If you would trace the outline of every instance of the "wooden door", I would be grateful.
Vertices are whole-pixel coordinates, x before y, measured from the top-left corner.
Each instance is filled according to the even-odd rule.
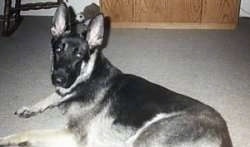
[[[238,22],[239,0],[203,0],[202,17],[202,23],[209,23],[226,24],[234,24]]]
[[[143,23],[150,22],[165,22],[169,20],[169,15],[168,10],[169,12],[169,7],[167,3],[167,0],[133,0],[134,2],[134,11],[133,18],[134,22],[145,22]]]
[[[200,22],[201,18],[201,11],[202,0],[102,0],[101,3],[102,11],[107,15],[111,17],[113,22]]]
[[[133,20],[133,0],[101,0],[100,3],[102,11],[104,14],[110,17],[112,22],[132,22]]]
[[[200,23],[201,19],[202,5],[202,0],[167,0],[167,4],[169,9],[168,12],[169,22],[174,23]]]
[[[119,27],[123,27],[162,28],[186,28],[225,29],[230,29],[234,28],[237,24],[238,20],[238,16],[239,6],[240,0],[100,0],[101,8],[105,15],[110,15],[113,26]]]

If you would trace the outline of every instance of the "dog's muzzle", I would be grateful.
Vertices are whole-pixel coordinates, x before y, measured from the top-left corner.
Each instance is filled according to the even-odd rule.
[[[52,74],[52,83],[53,85],[65,88],[68,88],[70,84],[70,75],[66,70],[62,69],[57,69],[59,70],[54,70]]]

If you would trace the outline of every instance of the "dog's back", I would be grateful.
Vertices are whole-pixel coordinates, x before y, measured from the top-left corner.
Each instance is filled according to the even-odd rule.
[[[149,82],[142,78],[131,75],[127,75],[121,74],[115,80],[114,85],[110,95],[112,104],[110,114],[115,118],[114,124],[121,124],[125,126],[132,126],[138,129],[135,136],[130,140],[134,142],[134,146],[144,146],[142,147],[151,146],[181,146],[186,147],[190,146],[194,147],[209,146],[228,147],[232,146],[226,125],[220,114],[210,107],[184,95],[178,94],[155,84]]]

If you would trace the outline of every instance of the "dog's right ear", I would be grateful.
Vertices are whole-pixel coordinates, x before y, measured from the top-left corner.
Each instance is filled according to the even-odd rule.
[[[92,49],[98,46],[102,45],[104,37],[104,18],[103,14],[100,14],[96,16],[90,21],[89,26],[86,37],[86,39],[90,47],[90,49]]]
[[[64,34],[66,30],[69,17],[68,16],[68,11],[67,13],[68,9],[67,6],[65,4],[61,4],[57,9],[54,15],[52,22],[51,33],[53,37],[58,37]]]

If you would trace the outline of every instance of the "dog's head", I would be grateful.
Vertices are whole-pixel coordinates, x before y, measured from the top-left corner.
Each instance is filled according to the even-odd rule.
[[[100,14],[91,19],[90,23],[86,26],[83,24],[72,24],[72,20],[69,15],[70,15],[69,8],[65,5],[61,4],[57,9],[53,18],[53,23],[51,28],[52,40],[51,42],[53,50],[52,51],[52,83],[57,87],[68,88],[72,86],[77,80],[80,76],[89,76],[91,68],[93,68],[93,63],[89,63],[94,61],[90,58],[95,58],[93,54],[96,54],[97,48],[102,44],[104,32],[104,15]],[[81,27],[85,27],[88,29],[81,29]],[[81,77],[82,80],[85,77]]]

